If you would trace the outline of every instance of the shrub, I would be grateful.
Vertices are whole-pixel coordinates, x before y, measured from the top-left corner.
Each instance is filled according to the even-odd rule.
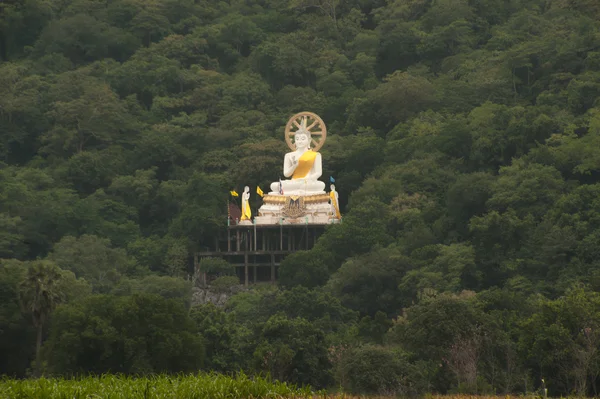
[[[396,348],[370,345],[354,348],[346,351],[338,363],[336,369],[336,379],[345,391],[355,394],[368,394],[391,395],[405,394],[409,393],[411,384],[410,380],[411,366],[408,361],[406,353]]]

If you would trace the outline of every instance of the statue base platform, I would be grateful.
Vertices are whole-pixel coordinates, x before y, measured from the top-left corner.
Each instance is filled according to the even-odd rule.
[[[322,193],[311,195],[282,195],[270,193],[263,196],[263,204],[258,211],[258,215],[254,218],[256,225],[299,224],[319,224],[323,225],[328,224],[338,223],[340,219],[334,218],[329,200],[329,195]]]

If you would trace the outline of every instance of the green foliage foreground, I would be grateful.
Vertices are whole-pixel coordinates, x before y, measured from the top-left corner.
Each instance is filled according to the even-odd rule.
[[[17,380],[5,379],[0,382],[0,397],[10,399],[21,399],[32,398],[40,399],[61,398],[143,398],[147,399],[172,398],[275,398],[286,397],[307,398],[313,397],[313,393],[309,387],[299,388],[294,385],[278,382],[271,382],[264,378],[258,377],[250,378],[243,374],[239,374],[235,377],[213,374],[186,375],[172,376],[163,375],[151,377],[135,378],[108,374],[98,377],[90,377],[78,379],[57,379]]]

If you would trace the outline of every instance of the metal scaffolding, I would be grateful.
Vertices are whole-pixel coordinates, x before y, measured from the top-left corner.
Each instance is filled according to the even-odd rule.
[[[246,287],[251,281],[255,283],[259,281],[276,281],[278,274],[278,269],[281,262],[288,254],[301,250],[309,250],[315,245],[318,238],[325,230],[326,225],[318,224],[281,224],[277,225],[231,225],[227,227],[226,237],[216,237],[214,251],[196,252],[194,258],[194,265],[197,270],[201,259],[207,257],[219,257],[224,259],[235,267],[236,273]]]

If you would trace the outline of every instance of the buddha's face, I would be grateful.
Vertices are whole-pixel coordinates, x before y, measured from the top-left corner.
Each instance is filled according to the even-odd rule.
[[[307,134],[303,133],[299,133],[297,134],[296,134],[294,139],[295,145],[297,149],[304,149],[308,148],[309,142],[309,138]]]

